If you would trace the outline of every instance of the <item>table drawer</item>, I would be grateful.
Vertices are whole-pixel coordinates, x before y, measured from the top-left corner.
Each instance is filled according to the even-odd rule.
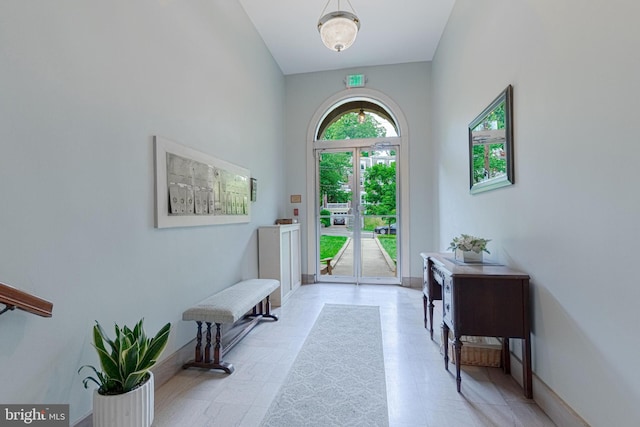
[[[453,322],[454,318],[453,316],[454,310],[452,294],[452,279],[449,275],[443,278],[442,294],[443,296],[443,320],[447,322],[448,325],[453,326]]]
[[[429,278],[427,261],[425,259],[423,267],[423,293],[428,296],[428,286]]]

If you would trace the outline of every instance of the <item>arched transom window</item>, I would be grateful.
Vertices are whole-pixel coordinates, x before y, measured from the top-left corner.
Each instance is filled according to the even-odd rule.
[[[363,100],[351,100],[335,107],[334,109],[330,111],[322,121],[318,129],[316,140],[334,140],[357,139],[389,137],[395,137],[399,134],[397,125],[389,113],[379,105],[369,101]]]

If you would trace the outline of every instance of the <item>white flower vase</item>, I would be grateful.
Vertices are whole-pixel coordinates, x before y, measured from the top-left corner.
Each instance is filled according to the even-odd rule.
[[[462,261],[466,263],[483,263],[483,252],[465,251],[458,249],[456,251],[456,259]]]
[[[139,387],[127,393],[116,395],[101,395],[95,389],[93,399],[93,427],[150,427],[154,418],[154,380],[153,375],[150,371],[150,376],[149,380]]]

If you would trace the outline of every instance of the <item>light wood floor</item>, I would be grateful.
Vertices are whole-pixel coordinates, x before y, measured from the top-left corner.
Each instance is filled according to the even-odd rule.
[[[324,303],[380,306],[384,345],[384,354],[390,427],[424,426],[437,427],[456,426],[555,426],[534,402],[523,397],[522,390],[514,380],[497,368],[463,367],[461,394],[456,392],[454,365],[446,372],[439,346],[439,331],[435,342],[430,340],[423,323],[422,295],[420,291],[396,286],[371,285],[315,284],[303,286],[295,292],[284,306],[275,310],[280,317],[279,322],[264,321],[226,355],[225,360],[234,364],[236,370],[232,375],[195,369],[183,370],[156,391],[155,427],[245,426],[250,427],[258,426],[284,379]],[[436,309],[435,324],[440,325],[440,312]],[[340,358],[340,349],[336,348],[335,356]]]

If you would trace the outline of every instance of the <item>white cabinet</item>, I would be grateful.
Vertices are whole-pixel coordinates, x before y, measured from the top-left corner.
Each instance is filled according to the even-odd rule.
[[[290,225],[277,225],[260,227],[258,231],[259,257],[259,277],[279,280],[281,284],[280,288],[275,290],[270,296],[270,300],[273,306],[277,307],[282,305],[291,294],[301,285],[300,225],[295,223]]]

